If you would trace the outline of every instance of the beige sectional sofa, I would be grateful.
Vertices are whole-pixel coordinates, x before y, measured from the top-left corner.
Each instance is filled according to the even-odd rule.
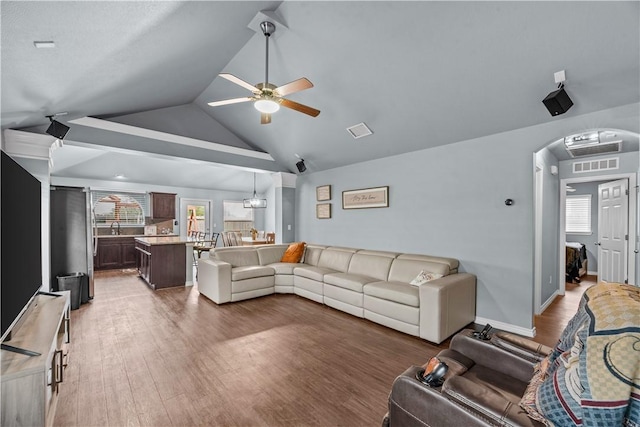
[[[315,245],[307,245],[303,259],[299,264],[281,263],[280,259],[289,245],[217,248],[210,253],[210,258],[200,260],[198,286],[200,293],[218,304],[248,299],[275,293],[293,293],[348,313],[433,342],[439,343],[475,320],[476,277],[467,273],[458,273],[458,261],[450,258]],[[421,271],[442,274],[441,278],[430,281],[420,286],[409,284]]]

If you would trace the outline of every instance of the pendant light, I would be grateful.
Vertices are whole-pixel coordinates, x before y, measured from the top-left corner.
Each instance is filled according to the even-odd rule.
[[[243,204],[244,208],[267,208],[267,200],[258,198],[256,191],[256,175],[254,171],[254,177],[253,194],[251,198],[245,199],[243,200]]]

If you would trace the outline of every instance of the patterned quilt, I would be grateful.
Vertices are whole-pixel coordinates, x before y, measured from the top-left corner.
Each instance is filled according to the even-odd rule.
[[[619,426],[640,427],[640,288],[630,285],[602,283],[588,289],[581,300],[578,311],[568,324],[554,350],[541,365],[540,381],[535,394],[535,405],[537,410],[545,419],[548,425],[561,426]]]

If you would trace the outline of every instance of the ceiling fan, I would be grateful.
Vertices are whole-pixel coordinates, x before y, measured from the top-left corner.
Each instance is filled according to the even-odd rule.
[[[271,123],[271,114],[279,110],[280,106],[286,107],[314,117],[319,116],[320,110],[284,98],[284,96],[313,87],[313,85],[308,79],[304,77],[278,87],[268,82],[269,40],[270,36],[275,32],[275,24],[268,21],[264,21],[259,25],[265,37],[266,41],[266,53],[265,76],[264,82],[253,85],[231,74],[225,73],[218,74],[219,76],[228,80],[253,92],[253,96],[216,101],[207,104],[211,106],[219,106],[250,101],[254,101],[254,107],[261,112],[261,124],[267,124]]]

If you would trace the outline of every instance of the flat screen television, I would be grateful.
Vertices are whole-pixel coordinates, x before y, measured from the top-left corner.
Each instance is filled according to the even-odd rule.
[[[41,183],[2,150],[0,168],[1,172],[0,237],[1,242],[0,253],[0,287],[2,340],[42,286],[42,272],[41,203]]]

